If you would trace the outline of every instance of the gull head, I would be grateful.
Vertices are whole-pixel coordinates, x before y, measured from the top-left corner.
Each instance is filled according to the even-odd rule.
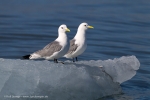
[[[81,23],[78,28],[78,30],[84,30],[85,31],[90,28],[95,28],[92,26],[88,25],[88,23],[84,23],[86,22],[82,23]]]
[[[61,33],[63,33],[70,32],[70,31],[65,24],[64,24],[60,25],[60,27],[58,28],[58,32]]]

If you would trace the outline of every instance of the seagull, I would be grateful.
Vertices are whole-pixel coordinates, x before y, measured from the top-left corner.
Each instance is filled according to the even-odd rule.
[[[68,53],[63,56],[67,58],[72,58],[73,60],[73,62],[75,62],[74,58],[76,58],[76,61],[78,61],[77,56],[81,55],[86,49],[87,45],[86,38],[86,30],[89,28],[95,28],[92,26],[88,25],[88,23],[81,23],[78,28],[77,32],[75,36],[71,41],[70,39],[70,47],[68,52],[66,52]]]
[[[67,37],[66,32],[70,32],[70,31],[65,24],[62,24],[58,29],[58,38],[54,41],[45,46],[44,48],[33,53],[28,55],[23,56],[24,59],[38,59],[43,58],[47,60],[54,60],[54,63],[58,63],[57,59],[65,55],[67,52],[69,48],[68,41]]]

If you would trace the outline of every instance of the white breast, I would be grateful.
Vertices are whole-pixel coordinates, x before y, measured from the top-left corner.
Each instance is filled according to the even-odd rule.
[[[78,45],[78,48],[77,49],[72,55],[73,58],[79,56],[80,55],[86,50],[87,46],[86,39],[76,39],[78,40],[74,43]]]

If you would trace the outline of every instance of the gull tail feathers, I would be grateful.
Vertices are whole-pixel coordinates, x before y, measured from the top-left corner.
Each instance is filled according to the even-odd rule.
[[[30,59],[30,56],[32,55],[27,55],[23,56],[23,59]]]

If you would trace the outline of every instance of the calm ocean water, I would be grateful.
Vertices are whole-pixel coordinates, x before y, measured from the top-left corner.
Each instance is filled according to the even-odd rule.
[[[47,0],[5,0],[1,0],[0,7],[0,58],[17,59],[21,58],[23,55],[31,53],[43,47],[50,42],[54,40],[57,36],[57,30],[60,24],[66,24],[71,31],[68,35],[71,40],[74,36],[78,26],[81,22],[86,22],[90,25],[94,26],[94,29],[89,29],[87,32],[88,47],[84,54],[79,57],[79,60],[96,60],[101,59],[101,60],[117,58],[123,56],[134,55],[140,60],[141,66],[137,73],[135,77],[121,85],[123,90],[123,94],[115,95],[98,99],[101,100],[150,100],[150,4],[149,0],[132,0],[128,1],[118,0],[113,1],[107,0],[81,0],[83,1],[75,0],[69,0],[63,1],[57,0],[53,1]],[[62,58],[61,60],[67,60]]]

